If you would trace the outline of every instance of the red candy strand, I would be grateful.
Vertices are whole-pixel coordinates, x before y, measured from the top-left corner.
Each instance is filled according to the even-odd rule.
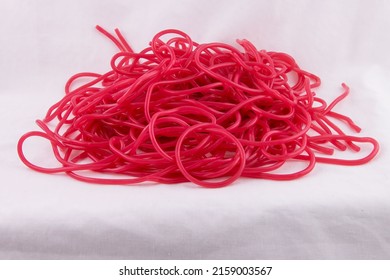
[[[292,57],[284,53],[259,51],[248,40],[237,40],[243,51],[224,43],[197,44],[183,31],[170,29],[162,31],[155,35],[148,47],[138,53],[134,52],[118,29],[113,35],[97,25],[96,29],[109,38],[120,50],[111,60],[111,70],[104,74],[84,72],[72,76],[65,85],[65,96],[49,109],[44,119],[36,121],[42,131],[28,132],[20,138],[17,148],[20,159],[30,168],[43,173],[65,173],[78,180],[102,184],[133,184],[149,181],[164,183],[176,183],[189,181],[204,187],[214,188],[229,185],[240,177],[286,180],[296,179],[309,173],[317,162],[345,165],[355,165],[367,163],[378,153],[379,145],[377,141],[368,137],[349,136],[331,120],[342,122],[358,133],[361,129],[348,117],[333,111],[334,107],[349,94],[349,88],[343,83],[344,92],[329,105],[312,91],[321,85],[317,76],[301,69]],[[23,153],[23,144],[29,137],[42,137],[51,144],[54,156],[61,166],[52,168],[41,167],[30,162]],[[338,159],[332,157],[334,149],[360,151],[359,143],[370,143],[373,147],[369,154],[359,159]],[[286,163],[302,160],[308,164],[304,169],[290,174],[279,174],[275,172]],[[103,178],[86,175],[85,170],[111,175]],[[78,87],[73,86],[80,78],[89,80]],[[48,123],[54,124],[54,129],[49,128]]]

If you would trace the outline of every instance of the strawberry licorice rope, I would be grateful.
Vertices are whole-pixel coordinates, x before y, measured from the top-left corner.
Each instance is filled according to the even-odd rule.
[[[138,53],[133,51],[117,28],[114,36],[97,25],[98,30],[112,40],[120,50],[111,59],[111,70],[104,74],[84,72],[72,76],[66,84],[64,97],[49,109],[44,119],[36,121],[42,131],[28,132],[19,139],[18,153],[23,163],[34,170],[46,173],[64,172],[75,179],[93,183],[110,184],[131,184],[149,181],[164,183],[175,183],[189,181],[205,187],[221,187],[230,184],[240,177],[262,178],[278,180],[288,180],[300,177],[310,172],[317,162],[346,165],[355,165],[367,163],[378,153],[379,145],[375,139],[347,135],[334,121],[343,122],[358,133],[361,129],[348,117],[332,111],[336,104],[348,95],[350,89],[343,83],[344,92],[329,105],[312,91],[321,84],[318,77],[300,68],[292,57],[284,53],[259,50],[247,40],[238,40],[241,50],[224,43],[197,44],[188,35],[178,30],[164,30],[155,35],[148,47]],[[47,139],[60,166],[53,168],[40,167],[30,162],[23,153],[23,144],[26,139],[35,136]],[[335,149],[359,151],[358,143],[371,143],[373,148],[369,154],[359,159],[336,159],[331,156]],[[286,163],[299,161],[306,162],[306,167],[299,171],[288,174],[275,172]],[[105,177],[92,175],[86,171],[109,174]]]

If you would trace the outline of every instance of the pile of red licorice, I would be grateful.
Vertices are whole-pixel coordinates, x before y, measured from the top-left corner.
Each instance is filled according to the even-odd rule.
[[[318,77],[301,69],[292,57],[284,53],[260,51],[247,40],[238,40],[241,49],[222,43],[197,44],[188,35],[178,30],[165,30],[155,35],[148,47],[138,53],[134,52],[119,31],[115,30],[116,37],[98,26],[98,30],[111,39],[120,50],[111,59],[111,70],[104,74],[80,73],[71,77],[65,87],[65,96],[48,110],[45,119],[36,121],[42,131],[28,132],[19,139],[18,154],[24,164],[37,171],[48,173],[64,172],[73,178],[87,182],[107,184],[129,184],[151,181],[162,183],[176,183],[190,181],[205,187],[221,187],[230,184],[240,177],[288,180],[300,177],[310,172],[317,162],[348,165],[365,164],[377,154],[380,145],[372,138],[346,135],[334,121],[347,124],[357,132],[361,131],[350,118],[333,111],[334,106],[348,94],[349,88],[343,83],[344,93],[328,105],[312,91],[321,84]],[[54,155],[62,167],[52,168],[40,167],[27,160],[22,149],[25,140],[32,136],[43,137],[50,142]],[[370,143],[374,146],[368,155],[358,160],[336,159],[331,157],[335,149],[359,151],[358,142]],[[281,174],[279,169],[286,163],[301,161],[308,163],[302,170],[288,174]],[[95,177],[91,171],[101,173]]]

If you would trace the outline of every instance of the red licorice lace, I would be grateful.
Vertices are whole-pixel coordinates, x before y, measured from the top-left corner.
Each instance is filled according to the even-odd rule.
[[[164,30],[155,35],[148,47],[138,53],[134,52],[119,31],[115,30],[116,37],[98,26],[98,30],[112,40],[121,51],[112,56],[110,71],[104,74],[84,72],[71,77],[65,87],[65,96],[48,110],[45,119],[36,121],[42,131],[31,131],[21,137],[18,144],[18,153],[23,163],[34,170],[46,173],[64,172],[75,179],[93,183],[110,184],[131,184],[149,181],[164,183],[176,183],[190,181],[205,187],[223,187],[242,177],[288,180],[300,177],[310,172],[317,162],[347,165],[365,164],[377,154],[379,146],[376,140],[368,137],[349,136],[335,124],[335,120],[343,122],[358,133],[361,129],[348,117],[333,111],[334,106],[348,95],[350,89],[343,83],[344,92],[329,105],[312,91],[321,84],[318,77],[300,68],[292,57],[284,53],[259,50],[247,40],[237,40],[241,49],[222,43],[197,44],[188,35],[178,30]],[[60,166],[53,168],[40,167],[30,162],[23,153],[23,144],[26,139],[35,136],[47,139]],[[373,147],[368,156],[353,160],[332,158],[334,149],[359,151],[360,147],[355,143],[371,143]],[[275,172],[287,162],[304,161],[308,165],[298,172],[283,174]],[[92,171],[112,175],[92,177],[83,171]],[[81,80],[86,78],[89,82],[76,86]],[[127,177],[116,178],[111,174],[121,174]],[[54,125],[54,129],[48,127],[49,122]]]

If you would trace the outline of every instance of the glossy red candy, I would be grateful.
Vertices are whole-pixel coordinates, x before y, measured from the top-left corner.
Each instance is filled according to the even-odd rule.
[[[115,30],[116,37],[97,25],[98,30],[112,40],[120,50],[111,60],[111,70],[105,74],[89,73],[80,73],[71,77],[65,87],[65,96],[48,110],[45,119],[36,121],[42,131],[28,132],[20,138],[18,145],[19,158],[30,168],[45,173],[63,172],[76,179],[92,183],[111,184],[132,184],[148,181],[163,183],[175,183],[191,181],[204,187],[222,187],[230,184],[240,177],[262,178],[280,180],[288,180],[300,177],[310,172],[317,162],[348,165],[364,164],[377,154],[379,146],[376,140],[366,137],[348,136],[333,120],[342,121],[358,133],[361,129],[348,117],[333,111],[335,105],[349,94],[349,88],[343,83],[344,92],[329,105],[312,91],[321,84],[318,77],[300,68],[292,57],[284,53],[259,50],[247,40],[238,40],[241,49],[222,43],[197,44],[188,35],[178,30],[164,30],[155,35],[148,47],[138,53],[133,51],[120,32]],[[23,153],[23,142],[30,137],[42,137],[48,140],[60,167],[48,168],[40,167],[30,162]],[[373,147],[369,154],[359,159],[350,160],[333,158],[334,149],[360,151],[357,143],[371,143]],[[290,174],[275,172],[286,162],[307,161],[307,168]],[[92,177],[82,171],[92,171],[109,175]],[[81,85],[74,86],[81,78],[90,80]]]

